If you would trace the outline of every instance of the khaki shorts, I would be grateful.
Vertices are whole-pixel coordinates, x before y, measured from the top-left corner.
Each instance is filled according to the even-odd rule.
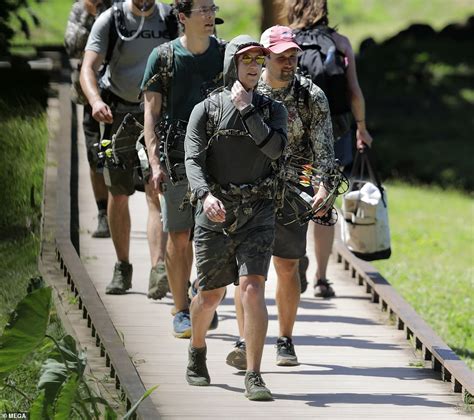
[[[271,257],[271,253],[274,237],[274,226],[259,226],[227,235],[220,231],[213,231],[199,226],[195,226],[194,235],[196,264],[200,290],[211,290],[223,287],[233,283],[238,284],[240,276],[257,275],[267,277]]]
[[[186,180],[175,185],[170,182],[164,182],[161,186],[163,194],[160,194],[160,202],[162,214],[163,230],[166,232],[179,232],[192,229],[194,224],[193,209],[190,204],[186,204],[181,211],[179,206],[181,206],[188,190],[188,182]]]

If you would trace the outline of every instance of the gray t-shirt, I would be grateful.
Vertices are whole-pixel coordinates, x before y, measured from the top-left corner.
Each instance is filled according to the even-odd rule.
[[[154,13],[146,18],[140,34],[133,41],[123,41],[118,38],[110,63],[100,82],[101,87],[108,89],[113,93],[123,99],[130,102],[138,102],[138,97],[140,93],[140,87],[147,61],[154,47],[171,40],[163,17],[169,13],[169,6],[157,2]],[[85,50],[93,51],[105,57],[108,48],[110,24],[114,24],[112,17],[112,7],[99,16],[92,28]],[[128,1],[123,4],[125,23],[129,36],[139,28],[141,18],[132,14]]]

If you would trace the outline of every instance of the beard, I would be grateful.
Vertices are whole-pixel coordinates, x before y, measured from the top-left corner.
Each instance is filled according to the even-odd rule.
[[[155,4],[155,0],[146,0],[144,1],[142,6],[140,6],[140,3],[142,3],[138,0],[132,0],[133,3],[136,8],[137,8],[142,12],[146,12],[150,10],[154,5]]]
[[[283,81],[287,82],[293,80],[293,79],[295,76],[296,71],[295,70],[287,71],[283,71],[283,69],[280,73],[280,80]]]

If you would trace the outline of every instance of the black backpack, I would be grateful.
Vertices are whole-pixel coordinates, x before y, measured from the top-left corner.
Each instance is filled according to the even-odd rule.
[[[302,74],[309,76],[315,84],[319,86],[324,92],[328,100],[332,116],[347,113],[351,111],[346,74],[345,56],[336,49],[336,45],[331,36],[333,30],[329,28],[318,26],[309,29],[295,30],[295,40],[302,49],[303,52],[299,59],[299,66]]]

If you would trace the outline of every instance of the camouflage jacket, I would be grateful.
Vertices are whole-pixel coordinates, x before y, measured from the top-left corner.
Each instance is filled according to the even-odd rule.
[[[323,174],[334,168],[334,139],[328,102],[322,90],[304,76],[297,75],[289,86],[284,88],[273,89],[261,79],[258,84],[257,91],[271,98],[282,102],[288,110],[288,143],[285,151],[288,161],[287,179],[298,183],[298,174],[292,169],[298,165],[311,164]]]
[[[64,39],[66,50],[70,58],[82,58],[87,40],[96,16],[90,15],[85,9],[83,1],[81,0],[74,3],[69,16]]]

